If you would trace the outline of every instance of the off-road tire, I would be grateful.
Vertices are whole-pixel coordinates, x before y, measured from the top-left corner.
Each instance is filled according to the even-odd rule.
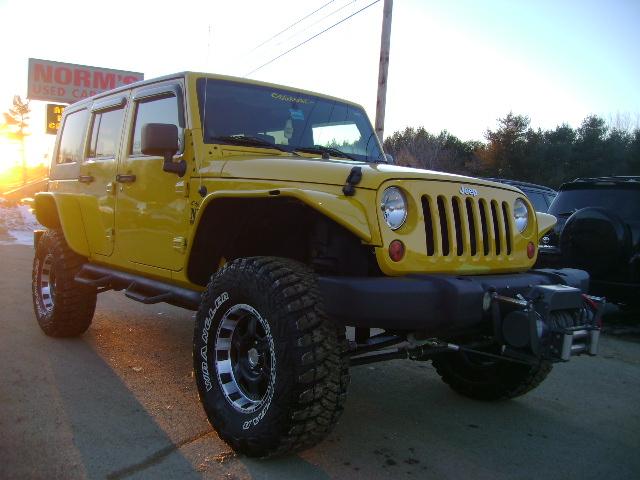
[[[234,260],[214,274],[203,295],[201,304],[196,316],[193,355],[195,376],[200,398],[210,422],[218,433],[235,451],[249,456],[268,457],[306,449],[321,441],[332,429],[343,411],[349,379],[347,349],[344,330],[325,317],[314,273],[302,263],[276,257],[253,257]],[[268,373],[268,384],[272,385],[271,394],[267,391],[251,413],[244,412],[224,390],[232,381],[222,365],[225,358],[233,358],[231,351],[222,353],[217,339],[229,334],[222,333],[230,314],[239,308],[255,309],[264,325],[260,327],[271,348],[264,355]],[[233,344],[234,332],[229,338],[228,344]]]
[[[462,352],[443,354],[434,358],[432,362],[437,372],[445,383],[456,392],[464,396],[478,400],[489,401],[511,399],[525,394],[537,387],[547,376],[552,371],[552,364],[544,360],[535,365],[527,365],[515,362],[486,360],[479,356]]]
[[[46,335],[54,337],[71,337],[80,335],[88,329],[92,321],[96,304],[96,289],[76,282],[75,276],[85,262],[84,258],[72,251],[68,246],[61,231],[57,230],[48,230],[40,238],[36,246],[32,274],[32,295],[35,314],[40,327]],[[54,290],[50,288],[49,283],[55,286]]]

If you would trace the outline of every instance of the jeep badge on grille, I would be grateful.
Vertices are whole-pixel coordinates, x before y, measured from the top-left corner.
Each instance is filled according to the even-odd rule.
[[[462,186],[461,185],[459,192],[463,195],[478,196],[478,192],[476,189],[468,187]]]

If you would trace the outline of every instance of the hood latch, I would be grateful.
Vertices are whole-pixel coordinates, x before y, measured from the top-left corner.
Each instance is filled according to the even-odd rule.
[[[342,190],[345,196],[351,196],[355,195],[355,185],[361,182],[362,176],[362,168],[357,166],[352,168],[346,180],[346,184],[344,186]]]

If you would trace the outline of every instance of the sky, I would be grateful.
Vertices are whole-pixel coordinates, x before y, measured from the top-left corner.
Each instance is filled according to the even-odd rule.
[[[485,132],[509,112],[528,115],[534,128],[552,128],[565,122],[576,128],[589,114],[623,118],[629,126],[640,126],[640,0],[510,0],[470,1],[398,0],[394,1],[385,129],[385,136],[409,126],[422,126],[435,134],[444,129],[464,140],[483,140]],[[101,3],[71,0],[44,2],[36,0],[0,0],[0,34],[4,45],[0,50],[0,111],[8,109],[14,94],[26,95],[28,57],[140,72],[149,78],[184,70],[204,71],[244,77],[254,69],[367,5],[374,0],[251,0],[155,2],[110,1]],[[374,123],[383,1],[378,2],[323,34],[251,74],[250,78],[329,94],[362,104]],[[33,163],[51,144],[53,136],[45,136],[44,102],[34,101],[28,152]],[[322,6],[319,11],[263,45],[259,45]]]

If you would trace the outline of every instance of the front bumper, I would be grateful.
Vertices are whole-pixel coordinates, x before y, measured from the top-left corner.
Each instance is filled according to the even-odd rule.
[[[318,283],[323,294],[326,313],[332,318],[347,325],[363,328],[380,328],[393,332],[411,332],[414,338],[430,339],[435,337],[446,340],[492,338],[492,342],[501,345],[503,355],[521,361],[534,363],[542,359],[552,361],[566,361],[573,355],[597,353],[600,329],[600,319],[603,303],[601,299],[587,297],[589,278],[587,272],[571,269],[537,270],[521,274],[478,276],[417,275],[398,278],[383,277],[373,278],[321,277]]]
[[[319,285],[324,298],[324,309],[330,317],[349,326],[395,330],[421,330],[436,337],[459,333],[478,326],[491,315],[483,306],[486,300],[486,294],[493,292],[506,296],[524,295],[535,285],[565,285],[577,288],[584,293],[588,292],[589,276],[585,271],[570,269],[542,269],[516,274],[462,276],[442,275],[414,275],[402,277],[319,277]]]

